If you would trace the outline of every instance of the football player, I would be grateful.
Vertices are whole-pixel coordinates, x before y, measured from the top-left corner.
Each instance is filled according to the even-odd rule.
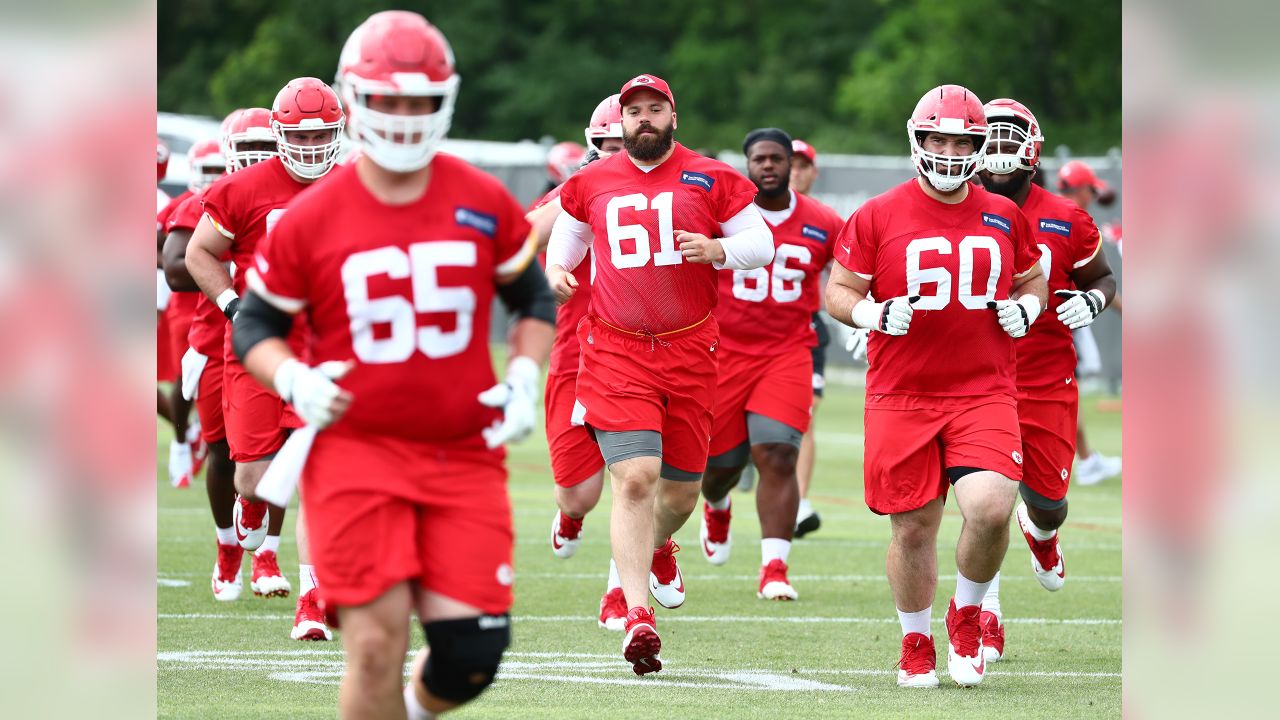
[[[560,190],[562,213],[555,222],[548,249],[548,277],[559,301],[568,301],[581,285],[573,273],[591,249],[595,268],[590,312],[577,328],[582,355],[577,382],[575,419],[592,429],[610,473],[613,490],[612,551],[627,605],[623,654],[638,675],[661,670],[660,643],[648,593],[666,608],[682,605],[686,590],[673,554],[679,549],[670,538],[694,510],[707,457],[717,362],[718,325],[711,312],[716,303],[717,269],[755,269],[773,260],[773,240],[753,201],[756,187],[726,164],[697,155],[673,140],[677,122],[673,92],[662,78],[643,73],[625,83],[620,91],[625,153],[618,153],[573,175]]]
[[[1075,204],[1031,183],[1031,176],[1037,172],[1044,137],[1033,113],[1016,100],[1001,98],[987,103],[984,109],[991,137],[978,176],[986,189],[1014,201],[1031,224],[1041,255],[1040,266],[1047,279],[1052,316],[1034,324],[1016,345],[1018,410],[1024,458],[1017,520],[1030,550],[1032,570],[1045,590],[1058,591],[1065,582],[1065,567],[1057,530],[1067,519],[1067,492],[1075,447],[1078,392],[1074,377],[1076,360],[1071,331],[1087,327],[1110,302],[1117,286],[1101,247],[1100,234],[1090,216]],[[983,647],[988,663],[1003,657],[1005,639],[998,594],[1000,573],[995,575],[982,604]]]
[[[502,444],[528,436],[536,424],[537,384],[553,335],[554,307],[522,210],[498,180],[438,150],[448,130],[460,81],[446,38],[420,15],[403,10],[375,13],[354,31],[343,48],[336,80],[364,149],[360,158],[293,200],[248,267],[249,291],[233,329],[235,351],[258,382],[292,404],[316,434],[301,476],[310,540],[326,603],[342,622],[346,669],[339,695],[339,716],[428,718],[474,699],[492,682],[510,637],[513,533]],[[516,318],[510,333],[510,359],[503,383],[494,377],[488,341],[491,307],[497,294]],[[429,648],[419,652],[407,687],[403,682],[411,612],[421,620]],[[311,327],[314,358],[300,358],[287,339],[303,311]]]
[[[704,557],[714,565],[725,564],[731,552],[731,491],[749,458],[759,471],[756,505],[762,532],[758,598],[793,601],[799,595],[787,579],[789,553],[800,499],[796,475],[801,439],[810,423],[814,395],[812,349],[818,342],[812,319],[820,304],[819,275],[831,258],[831,243],[844,222],[833,210],[790,189],[793,140],[783,130],[768,128],[751,131],[744,140],[748,176],[758,189],[754,202],[771,231],[775,248],[774,262],[768,267],[719,273],[719,299],[715,314],[720,327],[719,372],[707,469],[701,485],[705,503],[699,538]]]
[[[335,163],[345,118],[338,96],[328,85],[315,78],[297,78],[280,90],[270,111],[259,108],[243,111],[228,138],[228,160],[235,173],[208,188],[201,197],[204,213],[190,239],[185,255],[187,270],[203,292],[232,324],[245,286],[244,270],[250,266],[256,247],[282,216],[289,201],[327,173]],[[260,596],[287,596],[293,588],[279,569],[277,556],[284,509],[275,507],[269,514],[265,502],[254,501],[257,483],[291,430],[302,426],[301,420],[281,397],[260,387],[235,358],[228,332],[224,347],[223,407],[227,441],[235,468],[235,486],[239,496],[232,508],[233,525],[242,548],[254,551],[251,589]],[[296,518],[295,527],[299,557],[301,587],[292,635],[293,639],[331,640],[319,606],[304,519]],[[299,324],[290,340],[300,352],[307,346],[306,325]],[[238,270],[233,278],[222,261],[228,254]]]
[[[956,549],[957,585],[946,614],[949,674],[959,686],[977,685],[986,674],[979,606],[1007,551],[1010,517],[1023,471],[1016,400],[1014,339],[1024,336],[1046,303],[1046,286],[1030,224],[1013,202],[970,182],[983,156],[988,130],[981,101],[963,86],[943,85],[926,92],[906,122],[911,152],[918,176],[869,200],[854,213],[839,234],[827,295],[827,312],[845,324],[870,330],[865,418],[864,495],[871,511],[890,516],[891,536],[886,567],[903,634],[897,684],[906,687],[937,687],[935,650],[929,621],[937,584],[937,537],[947,493],[952,486],[963,522]]]

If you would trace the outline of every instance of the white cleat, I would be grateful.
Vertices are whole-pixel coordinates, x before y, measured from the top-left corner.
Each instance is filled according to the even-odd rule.
[[[1075,471],[1075,478],[1078,485],[1089,486],[1097,484],[1107,479],[1120,474],[1122,464],[1120,458],[1106,457],[1096,450],[1087,457],[1077,461]]]
[[[253,555],[252,564],[253,570],[252,575],[251,588],[254,594],[261,597],[287,597],[291,591],[291,584],[279,570],[276,552],[263,551]]]
[[[557,510],[553,519],[551,530],[551,544],[554,555],[559,558],[564,559],[572,557],[581,543],[582,519],[574,519]]]
[[[778,600],[798,600],[798,592],[791,586],[787,577],[788,566],[780,559],[775,559],[761,567],[759,589],[757,595],[759,599]]]
[[[217,547],[217,557],[211,578],[212,590],[215,600],[225,602],[237,600],[242,592],[241,568],[244,550],[238,545],[223,545],[219,543]]]
[[[244,550],[253,551],[261,547],[267,535],[269,519],[269,508],[265,502],[250,503],[237,494],[233,510],[233,526],[239,543]]]
[[[903,638],[897,681],[898,687],[911,688],[937,688],[939,683],[936,671],[936,654],[932,637],[918,633],[910,633]]]
[[[670,537],[665,544],[653,552],[650,576],[650,590],[653,597],[659,604],[668,609],[678,608],[684,603],[686,594],[683,579],[674,555],[680,548]]]
[[[722,510],[717,510],[704,502],[704,511],[700,526],[700,544],[704,558],[713,565],[722,565],[726,563],[731,555],[732,539],[730,532],[731,512],[731,506]]]
[[[324,611],[318,606],[316,589],[312,589],[299,597],[295,617],[295,624],[291,631],[290,636],[292,640],[318,641],[327,641],[332,639],[332,632],[326,624]]]
[[[946,626],[948,633],[948,670],[953,680],[962,687],[971,687],[981,683],[985,675],[986,660],[982,642],[982,630],[979,619],[980,607],[975,605],[957,609],[952,598],[946,617]]]
[[[1017,521],[1031,552],[1031,563],[1033,572],[1042,587],[1051,592],[1059,591],[1065,585],[1065,562],[1059,539],[1059,534],[1055,533],[1051,539],[1043,541],[1037,540],[1031,533],[1032,525],[1025,503],[1020,503],[1016,512]]]

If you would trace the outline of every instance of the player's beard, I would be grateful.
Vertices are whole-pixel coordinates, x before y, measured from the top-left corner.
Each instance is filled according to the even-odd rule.
[[[645,162],[656,160],[662,157],[672,147],[673,139],[674,124],[670,124],[664,130],[652,125],[642,126],[641,130],[646,128],[656,130],[656,135],[641,135],[639,129],[634,133],[629,133],[624,129],[623,137],[624,147],[628,155],[638,161]]]
[[[983,170],[977,174],[983,186],[988,191],[1012,199],[1024,190],[1031,179],[1031,174],[1023,170],[1016,170],[1003,176]]]
[[[790,184],[789,173],[779,175],[778,185],[771,189],[766,189],[758,182],[756,178],[750,178],[756,186],[759,193],[767,198],[777,198],[788,194],[790,190]]]

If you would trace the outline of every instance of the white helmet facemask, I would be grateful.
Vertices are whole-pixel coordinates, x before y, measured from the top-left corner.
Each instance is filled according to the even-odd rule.
[[[378,83],[366,83],[360,77],[347,76],[341,84],[344,101],[350,112],[351,126],[362,143],[363,152],[380,167],[395,172],[411,172],[423,169],[430,163],[446,136],[450,127],[460,80],[456,74],[441,82],[430,82],[424,74],[407,73],[396,79],[397,89],[391,90]],[[368,100],[371,95],[428,96],[440,98],[438,110],[429,114],[407,115],[379,112],[368,107]]]
[[[916,168],[934,188],[941,192],[949,192],[958,188],[974,176],[985,153],[988,140],[988,134],[959,128],[954,131],[946,129],[944,119],[942,128],[925,130],[916,128],[913,122],[908,122],[908,132],[911,149],[911,156]],[[950,134],[966,134],[974,137],[975,153],[963,156],[944,155],[925,150],[918,135],[927,135],[928,131]]]
[[[994,174],[1005,175],[1019,169],[1031,171],[1035,168],[1031,161],[1035,156],[1035,143],[1044,141],[1041,135],[1031,135],[1025,127],[1013,122],[1001,120],[989,121],[989,133],[988,148],[991,152],[983,156],[982,165],[985,169]],[[1001,153],[1011,145],[1016,145],[1017,149],[1012,153]]]
[[[277,144],[278,153],[284,164],[300,177],[308,179],[316,179],[326,174],[336,163],[341,144],[342,131],[345,124],[344,120],[327,123],[317,118],[302,119],[297,125],[285,125],[273,120],[272,128]],[[317,145],[303,145],[289,142],[287,133],[294,131],[311,131],[324,129],[331,130],[331,138],[329,142]]]

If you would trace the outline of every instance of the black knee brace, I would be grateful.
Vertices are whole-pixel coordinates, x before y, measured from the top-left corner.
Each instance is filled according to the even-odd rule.
[[[435,621],[422,624],[430,650],[422,676],[425,687],[434,697],[462,704],[477,697],[492,683],[504,651],[510,643],[510,617],[505,614],[500,616],[482,616],[468,619]]]

